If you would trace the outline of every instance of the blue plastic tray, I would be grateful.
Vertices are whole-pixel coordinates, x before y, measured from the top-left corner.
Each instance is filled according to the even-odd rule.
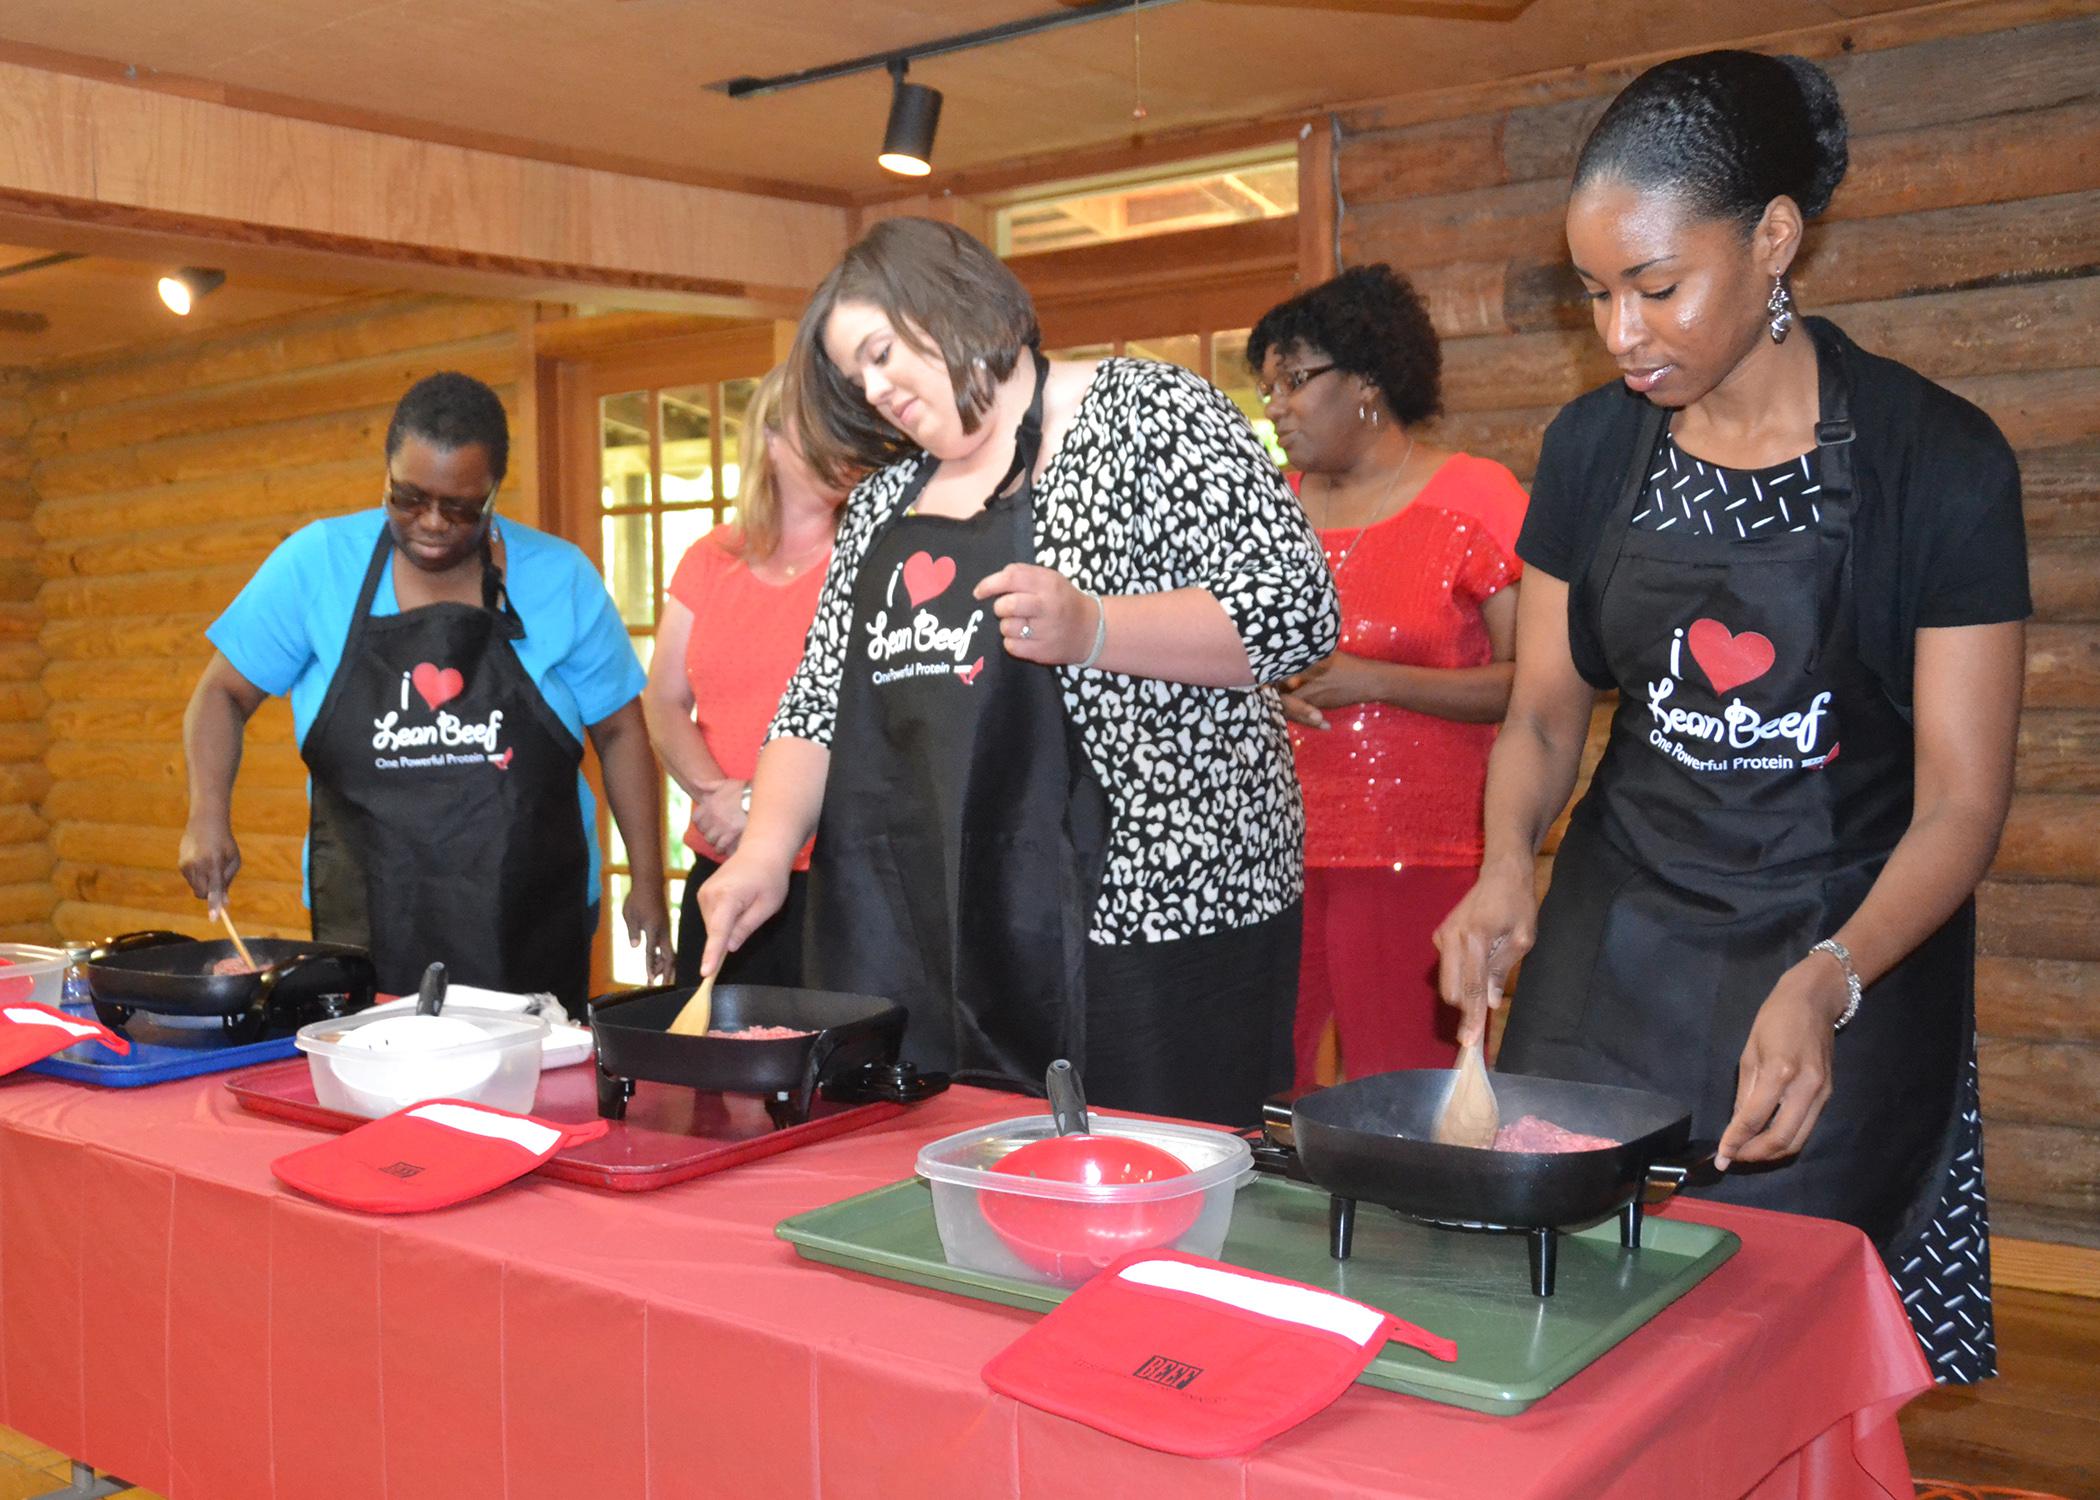
[[[292,1057],[298,1052],[292,1033],[242,1045],[228,1045],[221,1029],[180,1027],[157,1024],[148,1016],[135,1014],[125,1029],[133,1045],[129,1054],[120,1054],[96,1041],[86,1041],[30,1065],[27,1071],[80,1083],[117,1088],[142,1087]],[[92,1006],[61,1006],[66,1013],[93,1020]]]

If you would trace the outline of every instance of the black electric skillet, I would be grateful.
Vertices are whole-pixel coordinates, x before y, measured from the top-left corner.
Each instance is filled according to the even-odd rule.
[[[1527,1232],[1531,1237],[1534,1292],[1550,1295],[1557,1231],[1587,1226],[1618,1212],[1625,1245],[1638,1247],[1643,1204],[1668,1196],[1712,1155],[1712,1142],[1696,1150],[1690,1140],[1690,1113],[1668,1097],[1640,1090],[1501,1073],[1492,1080],[1504,1123],[1532,1114],[1573,1131],[1617,1140],[1614,1147],[1559,1153],[1510,1152],[1441,1144],[1431,1137],[1453,1075],[1447,1070],[1406,1070],[1359,1079],[1299,1097],[1292,1105],[1291,1136],[1302,1176],[1333,1195],[1330,1249],[1337,1260],[1348,1257],[1356,1201],[1382,1204],[1421,1221],[1461,1229]]]
[[[763,1095],[777,1124],[806,1120],[820,1085],[829,1097],[912,1101],[945,1087],[947,1081],[898,1062],[908,1014],[894,1002],[866,995],[758,985],[717,985],[711,1000],[710,1030],[732,1031],[753,1027],[789,1028],[803,1035],[772,1039],[677,1035],[667,1029],[698,987],[666,986],[614,993],[592,999],[589,1006],[597,1064],[599,1114],[608,1119],[622,1119],[637,1080],[683,1085],[700,1091]]]
[[[336,1018],[370,1007],[376,995],[376,970],[362,949],[310,940],[261,938],[246,940],[258,971],[217,975],[212,966],[238,955],[230,940],[195,941],[179,933],[157,930],[129,933],[103,941],[81,961],[98,1019],[120,1033],[135,1013],[193,1018],[219,1017],[236,1044],[319,1020]]]

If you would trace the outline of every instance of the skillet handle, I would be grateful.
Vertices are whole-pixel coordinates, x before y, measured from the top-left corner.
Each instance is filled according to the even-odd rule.
[[[1640,1198],[1644,1205],[1660,1204],[1691,1182],[1706,1184],[1719,1178],[1712,1166],[1719,1141],[1694,1141],[1678,1155],[1651,1163],[1647,1168]]]
[[[94,962],[113,955],[135,949],[161,946],[172,943],[195,941],[185,934],[159,929],[134,931],[102,939],[86,954],[86,961]]]
[[[332,970],[341,977],[348,992],[348,1003],[343,1013],[353,1013],[369,1006],[376,996],[377,986],[376,966],[368,954],[360,952],[306,954],[280,965],[266,967],[261,974],[261,983],[257,997],[258,1009],[275,990],[294,976],[315,971]]]

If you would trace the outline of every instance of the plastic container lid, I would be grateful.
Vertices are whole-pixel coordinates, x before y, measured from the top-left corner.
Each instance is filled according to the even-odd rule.
[[[937,1140],[922,1149],[916,1161],[917,1172],[930,1180],[982,1191],[1016,1194],[1084,1203],[1150,1203],[1182,1197],[1250,1177],[1252,1157],[1247,1140],[1217,1129],[1089,1114],[1090,1134],[1139,1140],[1166,1149],[1189,1167],[1188,1174],[1144,1182],[1098,1185],[993,1171],[993,1164],[1023,1146],[1056,1136],[1055,1124],[1046,1112],[991,1124]]]

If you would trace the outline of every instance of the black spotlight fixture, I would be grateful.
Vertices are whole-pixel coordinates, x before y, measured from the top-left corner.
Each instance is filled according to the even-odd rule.
[[[227,280],[224,270],[197,268],[186,268],[160,278],[158,284],[159,297],[175,315],[186,315],[191,311],[195,301],[218,289]]]
[[[942,94],[933,88],[909,82],[906,78],[907,61],[895,58],[888,65],[893,81],[893,94],[879,164],[888,171],[904,176],[921,177],[930,174],[934,142],[942,103]]]

